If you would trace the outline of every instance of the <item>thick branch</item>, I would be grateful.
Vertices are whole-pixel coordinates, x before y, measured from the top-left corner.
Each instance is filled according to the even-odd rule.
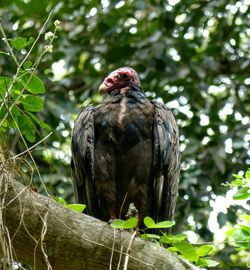
[[[93,270],[98,269],[109,269],[113,243],[114,243],[112,269],[116,269],[122,249],[122,257],[120,269],[123,269],[125,254],[129,244],[132,234],[128,232],[115,231],[107,224],[89,216],[78,213],[63,207],[52,199],[41,195],[33,191],[29,188],[14,180],[12,176],[7,175],[3,173],[0,177],[0,193],[3,209],[4,224],[8,230],[12,240],[12,244],[15,256],[15,260],[22,262],[36,269],[75,269],[89,269]],[[180,270],[189,269],[195,269],[191,266],[186,264],[173,254],[153,243],[135,237],[133,240],[127,269],[155,269],[168,270],[176,269]]]

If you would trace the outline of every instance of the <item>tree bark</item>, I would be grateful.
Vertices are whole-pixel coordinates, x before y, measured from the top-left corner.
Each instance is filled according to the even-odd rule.
[[[0,196],[2,224],[1,237],[7,239],[10,235],[13,256],[15,261],[22,262],[36,270],[45,269],[51,269],[55,270],[60,269],[74,270],[83,269],[99,270],[104,269],[118,269],[117,266],[120,258],[120,269],[148,269],[175,270],[194,269],[196,268],[178,258],[175,254],[171,253],[154,243],[142,240],[137,236],[132,240],[132,233],[125,231],[114,230],[106,223],[92,217],[73,211],[62,206],[52,199],[41,195],[29,188],[16,181],[13,176],[5,172],[0,175]],[[127,268],[123,268],[128,247],[130,241],[132,241],[130,254],[128,256],[128,263]],[[3,249],[3,245],[0,244],[0,254],[6,254]]]

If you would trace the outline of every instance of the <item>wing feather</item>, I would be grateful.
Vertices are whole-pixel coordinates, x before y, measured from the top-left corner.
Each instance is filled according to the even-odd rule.
[[[153,215],[156,220],[173,220],[178,192],[179,172],[180,165],[179,142],[179,136],[177,124],[172,113],[169,108],[162,104],[155,102],[154,103],[155,112],[153,132],[154,136],[154,180],[153,184],[154,192],[154,204]]]
[[[87,213],[93,216],[96,208],[95,205],[96,204],[94,194],[94,170],[93,166],[94,162],[94,108],[93,106],[88,106],[81,111],[78,116],[75,122],[74,128],[72,134],[72,141],[71,145],[72,157],[71,163],[73,183],[74,189],[74,194],[77,202],[80,203],[87,204]]]

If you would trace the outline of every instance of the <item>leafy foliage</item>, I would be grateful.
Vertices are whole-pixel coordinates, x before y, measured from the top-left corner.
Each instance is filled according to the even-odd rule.
[[[233,243],[237,250],[238,251],[250,251],[250,215],[246,214],[243,214],[237,224],[231,229],[227,232],[227,237],[228,235],[229,239],[233,239]],[[229,184],[228,185],[232,188],[233,188],[237,187],[238,189],[234,195],[233,198],[235,200],[247,200],[250,196],[250,169],[248,169],[245,173],[245,175],[234,174],[234,181],[233,181]],[[250,267],[250,265],[248,261],[246,266]],[[248,256],[248,257],[250,261],[250,257]]]
[[[52,33],[49,44],[45,46],[40,56],[34,64],[27,59],[32,50],[35,45],[33,37],[27,38],[19,37],[12,39],[7,39],[4,30],[1,25],[1,30],[6,46],[9,51],[10,56],[17,66],[16,73],[12,77],[4,76],[0,77],[0,89],[1,87],[0,104],[1,111],[0,120],[0,131],[7,137],[11,132],[19,134],[20,136],[24,135],[27,140],[32,143],[36,138],[37,126],[50,130],[49,126],[35,116],[34,113],[39,112],[44,108],[44,100],[39,94],[45,94],[45,87],[43,82],[39,77],[35,75],[36,69],[42,58],[41,58],[48,50],[48,46],[52,46],[56,31],[58,30],[58,26],[55,26],[55,31]],[[14,53],[14,49],[20,51],[28,47],[33,44],[33,45],[25,56],[19,61]],[[14,131],[18,129],[18,132]]]
[[[111,223],[111,227],[117,229],[132,229],[136,227],[138,222],[138,219],[134,217],[133,217],[126,220],[116,219]]]
[[[164,221],[156,223],[155,223],[153,219],[147,216],[148,217],[145,217],[143,221],[146,227],[150,229],[168,228],[172,227],[175,223],[172,221]]]
[[[240,175],[236,175],[234,174],[235,179],[231,184],[230,186],[233,187],[238,187],[238,191],[234,194],[233,199],[237,200],[241,200],[248,199],[250,196],[250,169],[249,169],[245,172],[245,176],[244,177]]]
[[[0,77],[1,97],[0,95],[1,109],[1,114],[0,118],[1,124],[0,128],[3,133],[7,132],[11,128],[19,128],[21,132],[25,136],[28,141],[33,142],[35,141],[36,123],[41,126],[40,122],[36,122],[32,119],[36,116],[30,116],[30,112],[38,112],[42,110],[44,103],[43,99],[36,94],[45,93],[44,83],[37,77],[32,74],[26,73],[25,74],[25,70],[18,73],[18,79],[15,77],[12,78],[4,76]],[[34,95],[24,93],[27,91]],[[50,128],[46,126],[48,129]]]
[[[182,152],[182,168],[175,231],[194,230],[200,238],[209,241],[213,241],[213,233],[207,221],[216,198],[226,190],[220,184],[234,172],[246,169],[250,165],[249,152],[249,116],[250,112],[249,71],[249,2],[243,0],[235,2],[221,1],[84,1],[47,0],[41,1],[5,1],[1,3],[2,24],[16,60],[10,54],[5,42],[1,42],[0,73],[0,131],[12,150],[18,155],[27,149],[17,132],[17,125],[27,141],[27,145],[31,146],[48,133],[50,126],[53,133],[40,148],[32,153],[37,163],[42,178],[48,189],[53,191],[56,196],[63,196],[68,202],[73,200],[70,178],[70,135],[74,120],[81,107],[90,103],[97,104],[102,100],[96,91],[103,77],[114,68],[126,65],[131,66],[139,72],[143,87],[149,99],[156,99],[165,103],[173,110],[180,128],[180,139]],[[225,249],[221,255],[225,270],[238,265],[240,260],[231,260],[232,249]],[[217,216],[219,226],[227,222],[235,223],[238,205],[223,213],[224,221]],[[61,30],[56,33],[57,38],[51,42],[54,31],[58,26],[53,20],[61,20]],[[35,43],[48,14],[54,8],[53,14]],[[13,85],[7,99],[4,98],[11,84]],[[240,191],[246,197],[246,188]],[[37,57],[41,60],[37,69]],[[22,64],[19,70],[17,63]]]
[[[219,264],[218,263],[207,256],[210,255],[213,250],[213,245],[202,245],[197,248],[185,240],[188,237],[184,234],[174,235],[167,234],[161,230],[159,234],[142,233],[140,236],[142,239],[154,241],[158,243],[163,246],[168,245],[168,250],[174,252],[178,252],[182,257],[200,267],[213,267]],[[174,226],[174,222],[170,221],[164,221],[157,223],[150,217],[146,216],[143,221],[146,228],[139,231],[143,232],[149,229],[165,229]],[[126,220],[116,219],[111,222],[111,227],[115,229],[133,229],[137,227],[138,223],[138,218],[133,217]]]

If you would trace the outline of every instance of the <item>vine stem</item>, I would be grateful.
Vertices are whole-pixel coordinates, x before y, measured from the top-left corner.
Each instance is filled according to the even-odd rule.
[[[129,257],[131,250],[133,241],[135,236],[136,236],[137,232],[137,230],[135,230],[130,239],[127,249],[125,258],[124,263],[123,270],[127,270],[128,268]]]
[[[0,32],[1,32],[3,37],[3,41],[5,42],[10,53],[18,68],[21,66],[18,61],[14,53],[13,54],[13,50],[9,43],[6,35],[1,23],[0,24]]]

